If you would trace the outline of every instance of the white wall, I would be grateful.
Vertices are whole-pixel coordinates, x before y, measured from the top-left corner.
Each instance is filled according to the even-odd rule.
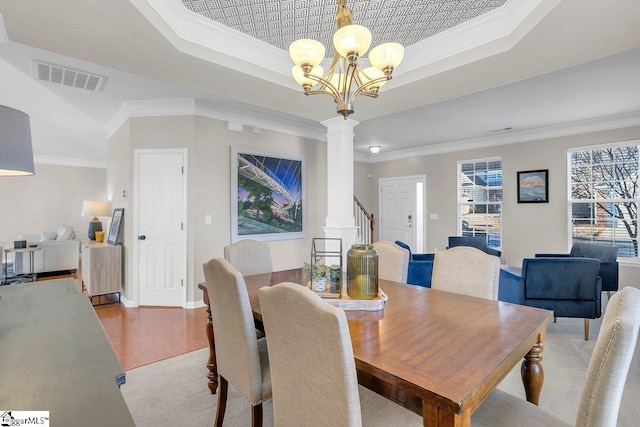
[[[501,156],[503,169],[503,253],[508,259],[510,265],[520,267],[523,258],[532,256],[537,252],[564,252],[569,250],[567,208],[567,148],[640,139],[640,126],[622,129],[506,145],[369,164],[360,164],[355,170],[357,175],[354,181],[356,195],[367,194],[366,199],[371,201],[370,207],[378,217],[378,187],[380,178],[426,174],[427,180],[426,250],[431,253],[435,248],[442,249],[446,248],[448,236],[457,234],[456,176],[457,170],[457,161]],[[516,180],[518,171],[549,168],[549,204],[517,204]],[[620,284],[640,287],[640,268],[622,265]],[[438,220],[429,219],[430,213],[438,213]],[[369,174],[373,175],[371,179],[366,178]]]
[[[11,245],[18,235],[36,235],[60,225],[70,225],[75,229],[78,239],[88,239],[87,234],[90,218],[81,216],[82,200],[106,200],[106,169],[35,164],[35,175],[24,177],[0,177],[0,241]],[[107,218],[101,218],[105,229],[107,225]]]

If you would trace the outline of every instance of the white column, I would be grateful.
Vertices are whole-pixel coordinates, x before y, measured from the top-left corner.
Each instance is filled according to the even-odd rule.
[[[346,253],[356,241],[356,233],[355,220],[353,214],[353,141],[354,137],[353,128],[360,122],[340,117],[336,117],[322,122],[327,128],[327,215],[324,229],[326,238],[342,238],[343,266],[346,266]]]

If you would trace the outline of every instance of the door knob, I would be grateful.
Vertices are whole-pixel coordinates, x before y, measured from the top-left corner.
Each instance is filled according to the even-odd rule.
[[[138,240],[145,240],[146,238],[146,236],[144,235],[140,235],[139,237],[138,235]]]

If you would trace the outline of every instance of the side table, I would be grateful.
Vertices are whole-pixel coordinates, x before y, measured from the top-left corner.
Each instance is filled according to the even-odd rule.
[[[35,246],[36,247],[18,248],[12,248],[4,249],[4,264],[6,269],[8,265],[8,253],[28,253],[29,257],[29,273],[27,274],[14,275],[12,278],[14,280],[25,277],[29,277],[31,280],[29,281],[35,281],[37,275],[34,272],[34,256],[35,252],[40,250],[43,248]],[[4,281],[2,285],[7,285],[9,282],[9,278],[7,273],[5,269]]]

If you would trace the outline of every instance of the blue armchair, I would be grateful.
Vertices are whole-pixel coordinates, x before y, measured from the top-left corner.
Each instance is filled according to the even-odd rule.
[[[482,236],[449,236],[448,241],[448,248],[459,246],[469,246],[474,247],[490,255],[501,257],[501,251],[488,247],[486,237]]]
[[[600,261],[599,275],[602,281],[602,291],[607,291],[609,298],[611,291],[616,292],[619,288],[619,266],[617,260],[618,248],[614,246],[599,245],[584,243],[575,243],[572,248],[569,254],[551,254],[547,253],[535,254],[536,257],[580,257],[595,258]]]
[[[434,254],[416,254],[412,253],[410,248],[406,243],[399,241],[395,241],[394,243],[399,246],[408,250],[410,254],[408,272],[407,283],[418,285],[425,287],[431,287],[431,279],[433,267]]]
[[[524,259],[522,266],[522,280],[524,291],[524,305],[553,310],[556,317],[584,318],[585,340],[588,340],[589,328],[589,319],[599,318],[601,314],[601,302],[602,282],[598,275],[600,264],[599,259],[578,257],[541,257]]]

